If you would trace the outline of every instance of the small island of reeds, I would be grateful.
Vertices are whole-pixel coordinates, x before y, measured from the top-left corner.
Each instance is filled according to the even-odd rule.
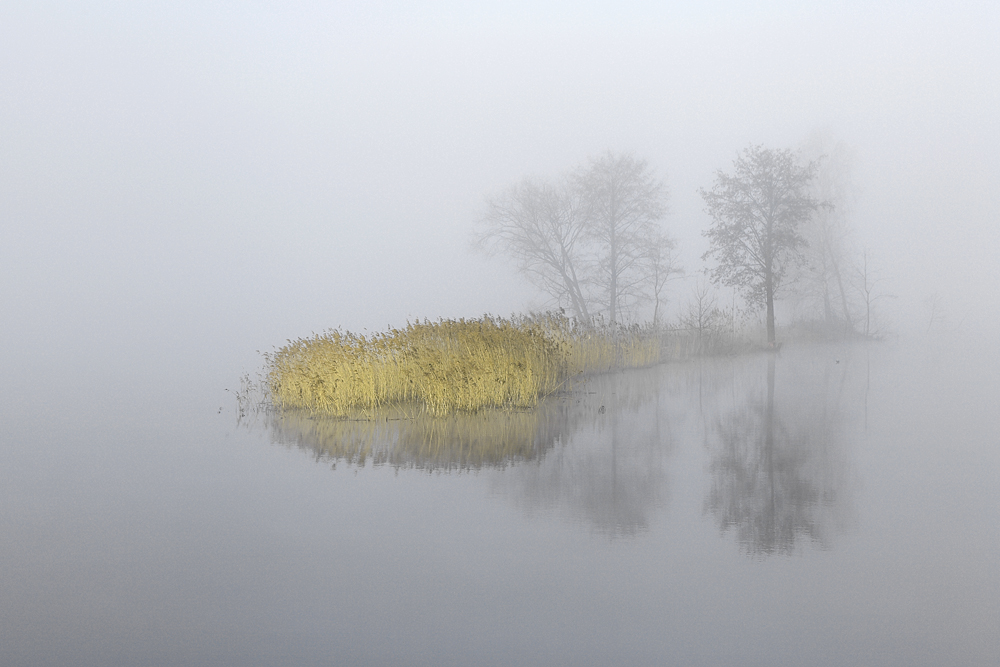
[[[414,322],[405,327],[367,335],[335,330],[290,342],[267,357],[266,380],[272,404],[278,408],[300,409],[342,418],[373,419],[393,410],[411,414],[422,412],[435,416],[492,409],[522,409],[534,407],[541,398],[565,388],[569,379],[583,375],[651,365],[660,362],[660,337],[638,327],[580,325],[559,313],[505,318],[486,315],[481,318]]]

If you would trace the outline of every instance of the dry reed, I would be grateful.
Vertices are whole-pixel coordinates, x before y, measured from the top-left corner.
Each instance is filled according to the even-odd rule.
[[[410,323],[404,328],[366,336],[335,330],[290,342],[268,357],[267,381],[274,406],[304,409],[340,417],[372,418],[389,406],[438,416],[456,412],[472,412],[492,408],[508,409],[534,407],[540,397],[556,392],[574,375],[650,365],[660,360],[659,338],[639,330],[608,327],[581,327],[562,315],[550,314],[506,319],[489,316],[471,320],[445,320]]]

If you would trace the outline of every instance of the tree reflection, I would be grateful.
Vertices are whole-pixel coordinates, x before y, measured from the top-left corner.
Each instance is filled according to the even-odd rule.
[[[705,448],[710,456],[710,486],[703,508],[723,533],[733,530],[743,551],[752,555],[787,554],[806,541],[828,548],[832,536],[854,520],[843,400],[848,359],[843,364],[815,349],[798,354],[706,360],[594,377],[528,411],[459,415],[446,418],[408,417],[404,412],[378,421],[356,422],[329,419],[288,411],[271,415],[270,429],[273,441],[309,450],[317,459],[363,467],[369,464],[432,470],[497,470],[483,477],[494,490],[530,514],[555,514],[606,535],[625,536],[644,532],[669,493],[666,460],[677,442]],[[674,478],[700,495],[702,487],[689,475]]]
[[[671,438],[669,423],[660,408],[661,368],[595,377],[574,400],[571,412],[572,428],[543,459],[511,469],[494,478],[494,490],[511,498],[528,513],[554,511],[571,521],[585,523],[600,533],[612,536],[632,535],[648,529],[652,512],[665,497],[666,478],[662,459],[669,450]]]
[[[376,421],[352,421],[332,419],[304,412],[288,411],[270,414],[269,425],[272,441],[308,450],[318,459],[362,467],[368,464],[432,470],[475,470],[502,468],[504,473],[492,477],[493,488],[529,512],[555,509],[572,521],[584,521],[600,532],[613,535],[632,535],[648,527],[650,513],[661,497],[665,481],[662,457],[670,441],[669,422],[660,409],[661,369],[654,368],[595,376],[580,382],[570,391],[542,402],[536,409],[518,412],[499,411],[437,418],[407,416],[405,409]]]
[[[813,378],[791,383],[792,393],[784,404],[776,402],[775,355],[768,355],[765,376],[766,391],[759,386],[747,388],[743,404],[720,416],[716,422],[711,465],[712,485],[705,503],[706,511],[712,513],[722,533],[734,528],[742,550],[753,555],[789,554],[803,538],[828,548],[831,529],[841,525],[848,509],[844,501],[847,466],[842,455],[842,416],[839,408],[844,376],[842,371],[838,389],[830,396],[828,368],[821,384]]]

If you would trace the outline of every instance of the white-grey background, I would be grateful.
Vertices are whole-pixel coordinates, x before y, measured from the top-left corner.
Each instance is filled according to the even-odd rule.
[[[997,333],[1000,196],[1000,8],[988,2],[524,3],[230,2],[0,2],[0,661],[5,665],[212,664],[661,664],[672,656],[682,664],[994,665],[1000,616]],[[816,481],[831,509],[826,545],[803,544],[799,556],[750,559],[705,503],[722,442],[720,425],[761,414],[768,396],[767,358],[749,356],[656,368],[648,387],[624,374],[591,406],[594,428],[562,443],[542,461],[461,475],[340,466],[236,424],[235,401],[222,390],[262,365],[256,352],[330,326],[375,330],[417,317],[455,317],[525,310],[544,301],[505,264],[470,252],[470,231],[485,196],[527,175],[555,176],[604,150],[632,151],[650,161],[672,191],[670,228],[690,278],[671,284],[672,307],[683,303],[698,273],[707,221],[698,192],[749,143],[795,148],[817,130],[854,147],[860,197],[852,213],[856,248],[867,246],[893,300],[880,301],[901,339],[898,344],[787,349],[775,360],[774,415],[805,452],[785,479]],[[644,529],[635,538],[609,539],[590,528],[611,509]],[[935,295],[945,317],[929,331],[925,300]],[[617,397],[639,395],[641,408],[616,410]]]
[[[470,251],[469,232],[486,195],[527,175],[556,176],[604,150],[632,151],[649,160],[671,190],[669,230],[676,238],[689,277],[700,271],[707,221],[698,192],[749,143],[795,148],[818,130],[854,148],[860,198],[852,215],[856,248],[868,247],[894,301],[882,302],[898,332],[921,330],[928,298],[935,294],[951,327],[992,328],[1000,301],[998,261],[1000,206],[1000,8],[992,2],[679,2],[675,3],[465,2],[108,2],[0,2],[0,362],[6,399],[32,406],[41,396],[85,395],[87,382],[145,382],[150,361],[213,366],[229,377],[259,364],[256,352],[327,327],[379,329],[411,319],[506,314],[545,303],[502,259],[487,259]],[[679,281],[668,297],[681,304],[691,286]]]

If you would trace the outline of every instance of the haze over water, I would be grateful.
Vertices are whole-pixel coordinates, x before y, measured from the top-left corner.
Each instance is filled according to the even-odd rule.
[[[455,3],[117,3],[98,1],[0,4],[0,665],[373,664],[994,665],[1000,652],[1000,472],[998,355],[1000,175],[1000,6],[993,2],[516,3],[493,7]],[[527,176],[551,178],[609,149],[645,158],[670,191],[664,230],[674,237],[685,276],[667,286],[664,321],[676,324],[703,274],[708,220],[699,192],[748,145],[795,149],[816,131],[851,148],[856,196],[849,213],[852,251],[868,250],[879,279],[878,328],[888,341],[866,346],[786,346],[772,364],[762,355],[695,361],[602,378],[533,412],[489,419],[350,426],[295,417],[239,423],[233,394],[242,373],[258,371],[261,352],[330,327],[372,332],[417,318],[505,315],[553,306],[507,262],[471,252],[470,233],[487,196]],[[794,308],[779,303],[778,327],[791,324]]]
[[[234,404],[174,403],[122,421],[66,409],[60,418],[32,424],[5,413],[4,484],[3,596],[0,659],[4,664],[539,664],[634,664],[989,665],[998,652],[999,581],[995,552],[1000,524],[996,404],[1000,385],[971,350],[875,344],[792,347],[779,354],[701,360],[600,377],[541,410],[527,449],[470,462],[453,453],[416,453],[390,424],[368,441],[364,425],[280,422],[237,425]],[[452,419],[441,442],[490,442],[489,423],[465,428]],[[354,428],[354,443],[402,454],[358,462],[345,431]],[[526,426],[508,426],[498,440],[520,439]]]

